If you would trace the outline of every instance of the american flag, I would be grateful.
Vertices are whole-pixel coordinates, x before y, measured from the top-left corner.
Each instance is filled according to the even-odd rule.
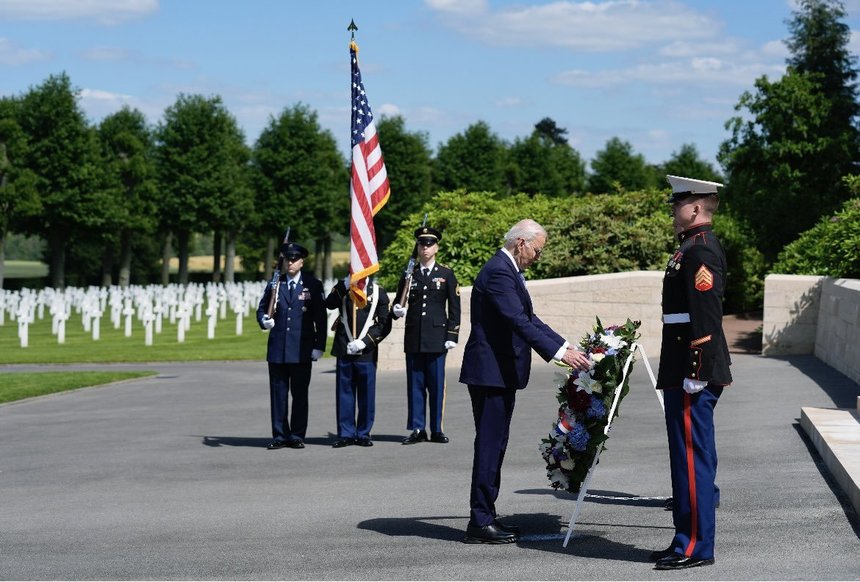
[[[351,217],[350,234],[351,240],[350,263],[350,292],[356,306],[363,307],[366,303],[367,277],[379,270],[374,223],[373,218],[388,201],[390,193],[389,184],[373,116],[362,81],[357,58],[358,45],[353,40],[350,44],[352,83],[352,114],[351,133],[352,163],[350,189],[351,203]]]

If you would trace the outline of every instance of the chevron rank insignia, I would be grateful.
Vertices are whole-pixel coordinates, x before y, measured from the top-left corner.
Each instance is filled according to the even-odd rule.
[[[713,289],[713,274],[705,265],[701,265],[695,274],[695,288],[699,291],[704,292]]]

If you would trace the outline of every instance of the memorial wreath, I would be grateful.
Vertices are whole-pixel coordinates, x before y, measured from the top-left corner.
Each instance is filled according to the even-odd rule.
[[[628,320],[624,325],[603,326],[598,317],[593,331],[582,338],[578,343],[593,364],[589,371],[575,371],[569,368],[567,373],[556,374],[557,398],[559,403],[558,416],[547,438],[542,439],[539,449],[546,464],[547,476],[553,488],[578,493],[582,483],[586,478],[596,456],[604,449],[608,434],[607,426],[611,421],[610,414],[617,414],[618,405],[629,390],[629,368],[625,376],[625,366],[630,358],[639,335],[638,330],[641,322]],[[613,412],[616,390],[621,390]]]

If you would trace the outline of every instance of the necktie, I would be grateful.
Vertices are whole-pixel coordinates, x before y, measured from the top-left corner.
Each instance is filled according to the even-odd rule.
[[[291,280],[289,284],[289,290],[290,300],[294,299],[295,293],[295,281]]]
[[[423,268],[422,269],[422,275],[425,277],[427,277],[429,273],[429,269],[425,267]]]

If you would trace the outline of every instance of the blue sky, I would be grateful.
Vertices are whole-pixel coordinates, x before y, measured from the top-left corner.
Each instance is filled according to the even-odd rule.
[[[724,127],[740,94],[764,73],[774,80],[784,73],[786,24],[793,6],[792,0],[624,0],[583,2],[568,0],[298,0],[0,0],[0,95],[17,95],[64,70],[82,94],[82,107],[94,123],[126,104],[141,110],[154,125],[180,93],[220,95],[252,145],[271,116],[300,102],[318,112],[320,124],[333,133],[344,156],[348,152],[350,87],[347,25],[355,18],[362,74],[374,114],[403,114],[408,130],[425,132],[432,148],[482,119],[505,141],[527,136],[541,118],[550,117],[567,130],[570,142],[588,161],[614,136],[627,141],[652,164],[665,161],[685,143],[694,143],[703,158],[714,163],[719,144],[729,136]],[[860,0],[846,0],[847,22],[854,32],[860,25]],[[860,54],[860,39],[853,35],[852,53]]]

